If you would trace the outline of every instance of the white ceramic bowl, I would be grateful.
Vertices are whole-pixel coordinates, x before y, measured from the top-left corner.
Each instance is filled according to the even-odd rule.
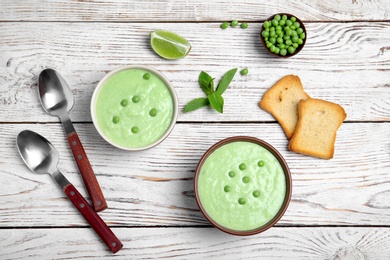
[[[91,101],[91,115],[93,123],[97,131],[101,136],[105,140],[112,145],[118,148],[125,150],[134,151],[138,151],[148,149],[155,146],[161,142],[169,135],[173,128],[176,122],[178,114],[178,101],[176,93],[173,87],[167,78],[160,72],[150,67],[141,65],[126,65],[128,66],[123,66],[116,69],[107,74],[104,78],[100,80],[93,93]],[[108,138],[102,130],[99,125],[97,118],[96,111],[96,107],[98,96],[106,81],[108,79],[117,73],[128,69],[140,69],[145,70],[157,76],[162,80],[169,90],[172,97],[173,103],[173,113],[172,120],[168,128],[165,133],[158,139],[154,142],[148,145],[141,147],[130,147],[115,143]]]

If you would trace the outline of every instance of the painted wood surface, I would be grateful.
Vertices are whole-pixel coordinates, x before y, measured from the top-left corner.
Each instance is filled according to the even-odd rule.
[[[119,21],[129,22],[138,21],[148,22],[153,21],[173,21],[188,22],[221,21],[236,19],[249,21],[264,20],[275,13],[282,12],[293,13],[304,20],[313,21],[332,21],[337,20],[346,21],[369,20],[389,20],[390,5],[389,1],[371,0],[359,0],[335,1],[331,4],[326,0],[319,0],[313,1],[309,0],[297,1],[280,0],[276,1],[238,0],[225,1],[219,0],[215,1],[201,0],[168,0],[138,1],[110,0],[106,1],[98,0],[48,0],[36,1],[22,0],[18,1],[8,0],[2,0],[1,20],[8,21],[106,21],[114,22]]]
[[[86,193],[58,118],[47,115],[38,101],[37,78],[42,69],[51,68],[58,70],[68,82],[76,99],[70,114],[106,197],[109,209],[99,214],[124,243],[124,249],[114,256],[121,259],[169,258],[186,259],[390,259],[390,45],[390,1],[366,0],[336,1],[206,1],[202,0],[138,1],[57,1],[2,0],[0,10],[0,235],[0,259],[112,259],[111,254],[49,176],[36,175],[30,172],[19,157],[15,144],[16,134],[25,129],[34,130],[48,138],[60,152],[59,168],[85,197]],[[235,135],[247,135],[260,138],[273,145],[285,158],[292,172],[293,182],[292,200],[286,213],[275,227],[261,234],[249,237],[234,237],[212,228],[200,212],[194,199],[193,182],[194,170],[202,154],[217,141]],[[111,70],[127,64],[150,65],[166,75],[175,87],[179,100],[178,122],[169,137],[155,148],[138,153],[122,151],[107,144],[96,132],[90,118],[90,102],[93,91],[99,80]],[[287,150],[288,141],[273,117],[259,108],[257,104],[266,90],[287,73],[299,75],[307,93],[312,96],[341,104],[349,115],[337,133],[335,156],[332,160],[321,160],[293,153]],[[263,21],[276,12],[290,12],[305,22],[308,38],[304,50],[292,59],[278,59],[270,56],[261,46],[259,32]],[[247,76],[237,75],[224,95],[225,101],[224,115],[207,108],[184,114],[183,107],[192,99],[204,96],[197,83],[199,72],[204,70],[219,80],[225,72],[234,67],[250,69]],[[149,46],[149,33],[156,29],[164,29],[176,32],[192,42],[192,50],[185,59],[170,61],[159,58]],[[219,29],[221,22],[234,19],[249,22],[249,28],[245,30],[238,28]]]
[[[291,59],[278,59],[271,56],[262,48],[259,38],[259,30],[261,23],[250,24],[248,30],[236,29],[221,30],[218,23],[192,24],[170,23],[166,24],[84,23],[44,23],[0,23],[0,43],[2,50],[0,57],[0,109],[5,112],[0,115],[0,122],[58,122],[57,118],[45,114],[41,108],[37,93],[37,78],[41,70],[49,67],[58,70],[67,81],[75,97],[75,104],[69,117],[75,122],[91,122],[89,108],[93,91],[98,82],[111,70],[123,65],[140,64],[152,66],[166,75],[175,88],[179,99],[179,121],[194,122],[252,122],[275,121],[270,115],[260,109],[257,104],[266,90],[285,74],[296,74],[300,77],[307,93],[312,97],[324,99],[341,104],[348,114],[347,121],[390,121],[390,47],[390,23],[311,23],[307,25],[308,39],[303,51]],[[247,76],[237,75],[230,87],[224,95],[226,105],[222,115],[204,108],[192,113],[182,113],[185,105],[192,99],[204,96],[197,82],[199,73],[204,70],[219,80],[225,72],[234,67],[241,69],[246,67],[250,70]],[[185,59],[174,61],[165,60],[155,55],[149,45],[149,33],[158,27],[174,31],[186,37],[192,44],[192,50]],[[24,110],[23,116],[19,111]]]
[[[285,225],[369,225],[386,226],[390,225],[389,197],[390,167],[389,153],[390,139],[390,123],[351,123],[342,125],[337,136],[335,157],[331,160],[321,160],[293,153],[287,150],[288,143],[279,125],[275,124],[177,124],[170,136],[156,148],[141,152],[122,151],[109,145],[97,133],[92,124],[81,124],[76,127],[106,198],[109,209],[100,213],[102,217],[112,225],[128,226],[174,226],[207,225],[206,221],[198,210],[193,194],[193,177],[196,166],[201,156],[211,145],[224,138],[237,135],[247,135],[260,138],[276,147],[285,158],[292,172],[293,184],[292,200],[287,212],[278,224]],[[0,212],[5,216],[0,221],[2,227],[88,225],[74,209],[49,176],[35,175],[29,171],[17,154],[14,141],[18,133],[27,128],[46,136],[57,148],[61,154],[59,168],[80,191],[84,196],[86,193],[61,127],[57,124],[42,124],[34,125],[26,124],[8,125],[0,126],[3,136],[0,147],[3,147],[3,155],[0,162],[4,169],[0,181],[2,186]]]
[[[39,229],[22,230],[18,229],[0,230],[0,243],[4,245],[4,249],[0,251],[0,259],[95,259],[99,258],[122,259],[203,259],[311,259],[359,260],[372,259],[390,259],[390,231],[382,228],[322,227],[313,229],[305,227],[293,228],[276,227],[262,234],[249,237],[241,237],[231,236],[212,228],[113,228],[113,230],[121,239],[125,247],[114,256],[103,246],[90,228]],[[81,251],[80,245],[84,245]],[[61,231],[61,236],[57,235]]]

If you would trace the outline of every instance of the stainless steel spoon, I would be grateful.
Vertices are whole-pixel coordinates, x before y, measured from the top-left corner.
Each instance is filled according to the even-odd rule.
[[[91,199],[95,211],[101,211],[107,208],[107,204],[93,170],[78,136],[69,117],[68,113],[74,105],[74,98],[66,82],[59,73],[52,69],[44,69],[39,76],[39,84],[38,82],[40,100],[45,111],[51,115],[57,116],[61,119],[69,144],[83,180],[84,184]]]
[[[57,165],[59,161],[59,153],[49,141],[40,135],[30,130],[24,130],[17,135],[17,148],[24,162],[34,173],[43,174],[50,174],[74,205],[112,252],[115,253],[121,249],[123,245],[120,241],[106,224],[71,183],[67,180],[63,174],[58,170]]]

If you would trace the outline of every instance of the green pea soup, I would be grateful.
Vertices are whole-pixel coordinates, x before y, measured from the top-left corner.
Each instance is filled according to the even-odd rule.
[[[145,66],[125,66],[110,73],[104,78],[100,82],[93,95],[91,104],[92,118],[95,126],[101,136],[107,141],[117,147],[128,150],[138,150],[150,148],[163,140],[169,133],[172,129],[177,117],[177,98],[173,88],[168,81],[162,74],[155,70]]]
[[[279,158],[257,139],[246,137],[226,142],[222,141],[222,145],[216,145],[210,148],[211,153],[205,154],[198,166],[195,187],[198,204],[208,220],[218,228],[226,232],[238,235],[249,235],[264,231],[278,221],[286,209],[291,195],[291,180],[287,166],[283,159]]]

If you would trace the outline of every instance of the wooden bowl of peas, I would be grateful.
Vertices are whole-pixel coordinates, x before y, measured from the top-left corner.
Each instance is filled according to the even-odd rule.
[[[306,34],[306,30],[303,23],[296,16],[286,13],[279,13],[272,16],[265,21],[262,26],[260,31],[260,35],[261,41],[264,47],[273,55],[286,58],[291,57],[295,55],[301,51],[304,46],[306,42],[307,35]]]

